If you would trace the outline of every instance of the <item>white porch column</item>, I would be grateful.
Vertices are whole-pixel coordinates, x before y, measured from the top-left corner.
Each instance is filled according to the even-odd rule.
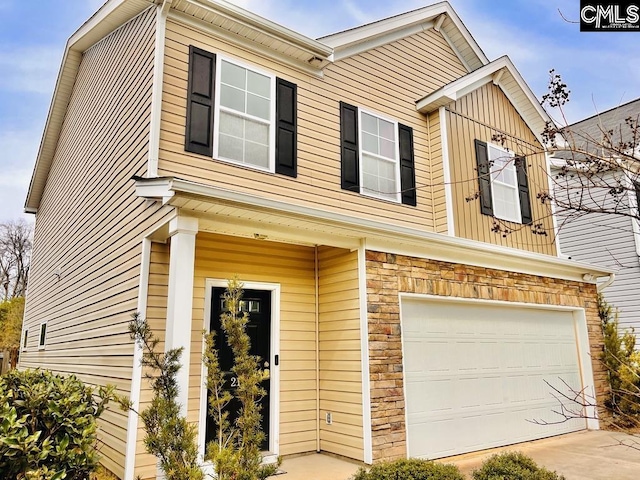
[[[179,216],[170,221],[169,228],[169,235],[171,240],[167,308],[165,351],[175,348],[183,348],[181,359],[181,367],[177,374],[177,380],[179,388],[178,402],[181,406],[181,413],[186,416],[188,397],[192,314],[195,249],[195,238],[198,231],[198,219],[189,217]]]

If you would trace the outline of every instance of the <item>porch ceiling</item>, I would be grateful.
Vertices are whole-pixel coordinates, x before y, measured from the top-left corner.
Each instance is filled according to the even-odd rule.
[[[347,228],[343,225],[322,221],[303,215],[278,212],[272,209],[255,205],[240,204],[229,200],[218,200],[214,202],[194,195],[182,194],[172,196],[167,204],[179,208],[181,213],[199,218],[199,229],[205,232],[245,237],[304,245],[326,245],[351,249],[358,248],[363,235],[361,231]]]

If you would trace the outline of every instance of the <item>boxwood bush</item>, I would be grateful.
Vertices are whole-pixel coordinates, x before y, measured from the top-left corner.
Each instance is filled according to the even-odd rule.
[[[112,396],[112,387],[100,388],[97,392],[74,376],[60,376],[44,370],[32,370],[22,371],[14,370],[0,377],[0,479],[85,480],[98,465],[98,457],[96,449],[97,431],[96,421]]]
[[[506,452],[508,453],[497,454],[491,457],[484,462],[480,469],[474,471],[472,475],[474,480],[564,480],[564,477],[537,465],[535,461],[529,457],[519,452]]]
[[[464,476],[460,472],[456,466],[448,464],[441,464],[426,460],[416,459],[402,459],[393,461],[379,463],[374,465],[369,469],[360,468],[358,472],[351,478],[354,480],[464,480]]]

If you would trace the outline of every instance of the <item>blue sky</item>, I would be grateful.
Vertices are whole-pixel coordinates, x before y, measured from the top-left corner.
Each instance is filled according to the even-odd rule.
[[[568,120],[572,122],[640,97],[640,32],[581,33],[577,24],[564,21],[559,11],[570,21],[579,19],[579,1],[574,0],[451,0],[452,5],[491,61],[507,53],[538,97],[545,94],[549,69],[554,68],[563,76],[572,93],[567,109]],[[23,215],[22,210],[65,44],[68,37],[102,4],[104,0],[0,0],[0,222],[21,217],[33,219],[31,215]],[[236,0],[232,2],[299,32],[314,38],[430,4],[431,0],[332,0]]]

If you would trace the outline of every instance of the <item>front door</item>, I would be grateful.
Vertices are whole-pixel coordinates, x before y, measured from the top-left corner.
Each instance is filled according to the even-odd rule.
[[[246,331],[249,336],[251,344],[250,353],[259,357],[259,365],[266,370],[270,370],[271,314],[271,292],[262,290],[249,290],[245,289],[243,295],[240,307],[249,317],[246,327]],[[225,309],[223,297],[226,288],[214,287],[212,293],[210,329],[216,332],[216,346],[219,351],[220,366],[226,377],[226,387],[231,390],[236,389],[238,380],[231,371],[233,364],[233,355],[221,326],[220,315]],[[270,381],[268,378],[261,383],[266,395],[260,400],[262,417],[261,428],[265,435],[261,448],[265,451],[269,450],[269,436],[270,414],[269,403]],[[234,424],[240,408],[239,402],[235,399],[228,406],[230,423]],[[216,429],[211,417],[207,414],[206,442],[214,439]]]

